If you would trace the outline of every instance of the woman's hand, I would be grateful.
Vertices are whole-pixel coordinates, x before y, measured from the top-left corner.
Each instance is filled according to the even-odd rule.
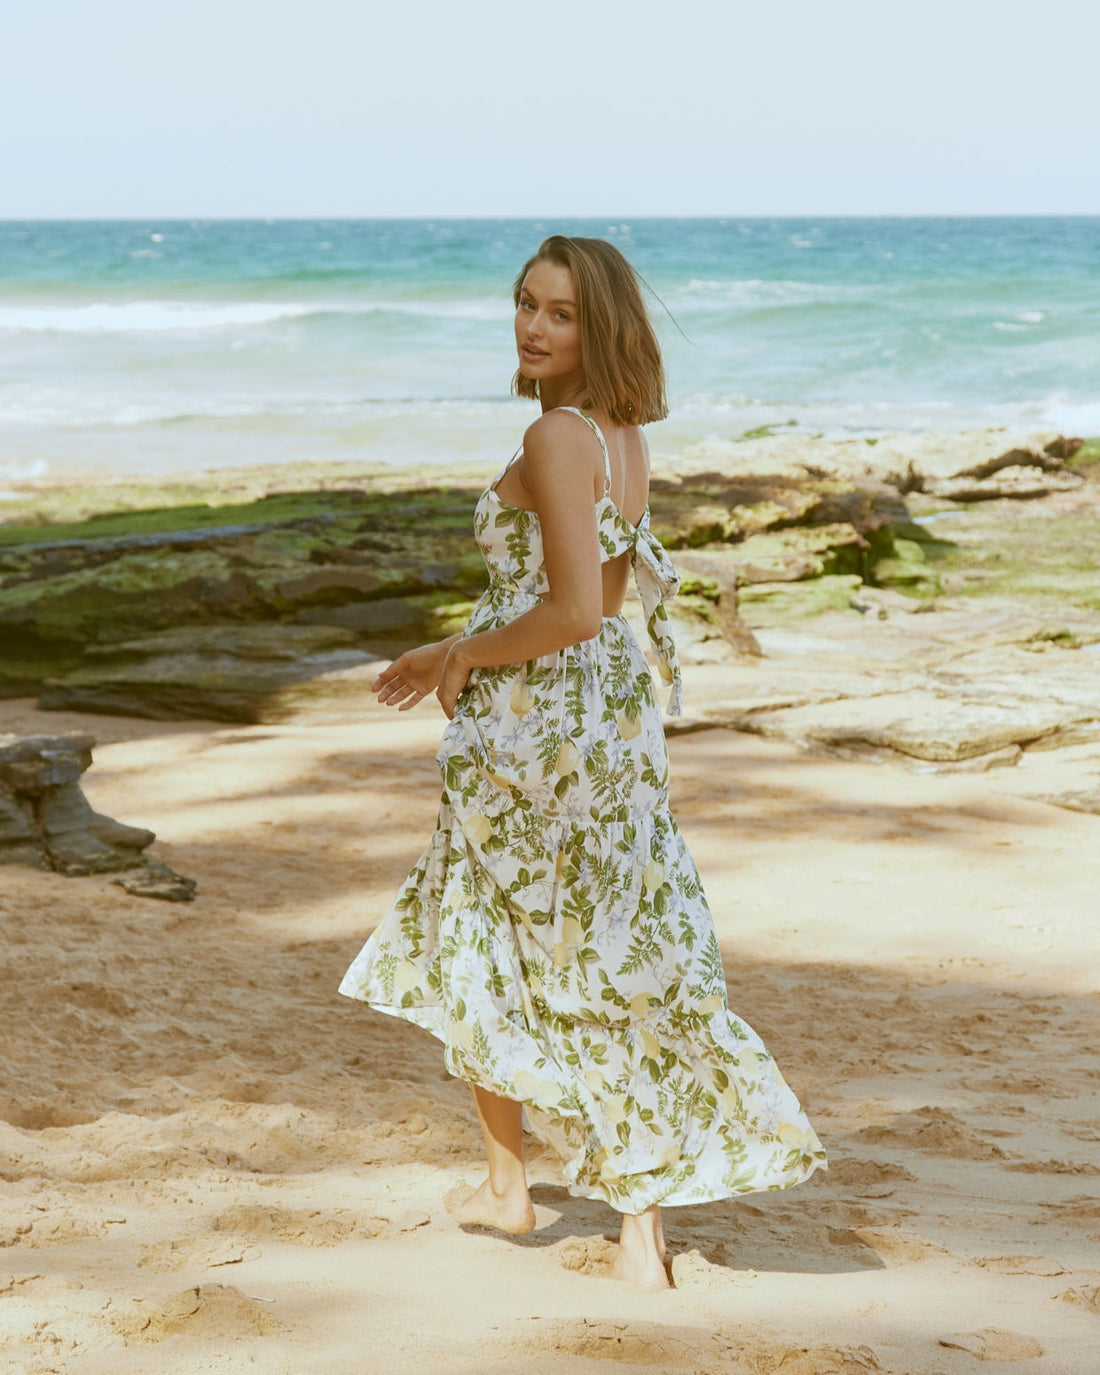
[[[448,719],[453,719],[458,699],[467,684],[472,667],[462,652],[462,641],[458,640],[452,645],[444,663],[436,695]]]
[[[402,711],[412,708],[438,687],[445,660],[454,642],[453,638],[426,645],[404,653],[379,674],[371,685],[371,690],[377,694],[379,702],[388,706],[396,706]]]

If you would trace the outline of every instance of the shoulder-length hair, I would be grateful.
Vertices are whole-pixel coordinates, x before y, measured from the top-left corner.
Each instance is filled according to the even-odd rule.
[[[645,307],[638,278],[632,266],[615,246],[601,239],[555,235],[545,239],[517,276],[513,289],[514,304],[518,307],[526,275],[541,259],[569,269],[576,288],[587,408],[605,413],[617,425],[643,425],[668,416],[664,372],[659,346]],[[523,376],[517,369],[511,385],[514,394],[531,400],[539,396],[538,382]]]

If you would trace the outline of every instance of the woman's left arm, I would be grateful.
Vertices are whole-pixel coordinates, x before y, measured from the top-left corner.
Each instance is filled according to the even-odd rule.
[[[549,591],[535,606],[504,626],[457,640],[447,656],[437,694],[447,716],[453,716],[456,701],[473,669],[523,663],[596,636],[602,619],[602,586],[595,500],[592,436],[564,414],[550,412],[530,427],[524,439],[522,478],[539,518]]]

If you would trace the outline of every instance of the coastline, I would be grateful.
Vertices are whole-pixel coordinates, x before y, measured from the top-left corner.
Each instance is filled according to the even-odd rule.
[[[538,1230],[525,1240],[460,1233],[444,1209],[446,1194],[478,1171],[477,1126],[465,1086],[445,1076],[431,1038],[336,997],[336,981],[431,832],[439,785],[432,757],[442,718],[418,712],[397,720],[365,698],[353,715],[261,727],[57,715],[17,702],[0,703],[0,722],[21,732],[89,727],[100,738],[87,795],[106,814],[155,827],[168,862],[200,879],[200,899],[186,910],[123,895],[108,882],[8,868],[0,901],[13,966],[4,984],[13,1078],[0,1125],[6,1158],[5,1344],[23,1370],[135,1375],[157,1366],[295,1375],[336,1370],[477,1372],[653,1369],[692,1375],[753,1375],[780,1365],[801,1375],[931,1375],[1028,1357],[1061,1375],[1090,1375],[1100,1280],[1089,1203],[1095,1083],[1090,992],[1093,898],[1100,880],[1095,818],[997,796],[986,777],[918,778],[868,763],[809,757],[786,744],[715,730],[671,741],[676,811],[708,886],[735,1006],[765,1038],[831,1151],[830,1173],[795,1190],[667,1214],[676,1289],[656,1303],[608,1279],[615,1219],[607,1210],[566,1196],[547,1156],[532,1159]]]
[[[722,945],[732,1004],[760,1032],[825,1140],[833,1167],[801,1188],[667,1215],[676,1289],[656,1303],[608,1279],[615,1216],[565,1194],[549,1157],[533,1158],[538,1230],[526,1239],[461,1234],[444,1209],[447,1192],[479,1171],[477,1126],[465,1086],[445,1076],[432,1038],[338,998],[334,986],[429,837],[438,803],[438,711],[390,714],[370,697],[371,658],[342,675],[342,687],[262,723],[41,711],[29,698],[0,700],[0,735],[90,732],[98,741],[84,787],[96,811],[158,832],[157,853],[200,886],[187,908],[123,894],[105,875],[74,879],[11,864],[0,870],[12,1074],[0,1122],[7,1195],[3,1336],[28,1374],[139,1375],[157,1366],[295,1375],[444,1369],[466,1375],[657,1369],[681,1375],[963,1375],[975,1361],[1091,1375],[1100,1286],[1095,1257],[1095,893],[1100,890],[1100,813],[1047,798],[1100,787],[1100,738],[1091,732],[1100,612],[1075,563],[1100,521],[1098,469],[1060,490],[1061,459],[1017,480],[1049,483],[1045,493],[961,502],[920,490],[905,495],[907,517],[952,529],[936,561],[879,570],[909,582],[872,586],[825,563],[852,543],[835,522],[752,533],[772,574],[812,555],[785,545],[794,532],[830,531],[815,576],[742,584],[741,609],[763,655],[744,654],[711,630],[685,642],[689,719],[670,738],[676,814],[701,870]],[[182,507],[240,505],[289,491],[431,492],[439,471],[305,465],[98,484],[38,484],[17,515],[71,523],[120,505],[172,527]],[[671,513],[690,534],[717,520],[714,497],[768,458],[767,493],[794,492],[784,442],[713,447],[654,469]],[[1001,716],[969,715],[953,736],[907,734],[890,717],[877,744],[855,738],[873,703],[900,697],[905,722],[930,725],[932,703],[1013,704],[1024,744],[998,744]],[[830,452],[836,465],[887,461],[887,450],[861,443]],[[672,554],[700,580],[714,552],[702,544]],[[471,469],[446,476],[467,501],[490,473]],[[1034,694],[1066,707],[1055,724],[1027,716]],[[958,757],[936,760],[903,751],[946,741]],[[684,481],[725,462],[700,495]],[[901,530],[896,487],[878,496]],[[984,730],[994,748],[967,752]]]

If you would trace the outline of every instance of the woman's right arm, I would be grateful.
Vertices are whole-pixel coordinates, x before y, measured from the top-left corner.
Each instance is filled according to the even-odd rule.
[[[436,690],[448,652],[461,635],[456,634],[443,640],[422,646],[402,654],[377,676],[371,686],[380,703],[407,711]]]

